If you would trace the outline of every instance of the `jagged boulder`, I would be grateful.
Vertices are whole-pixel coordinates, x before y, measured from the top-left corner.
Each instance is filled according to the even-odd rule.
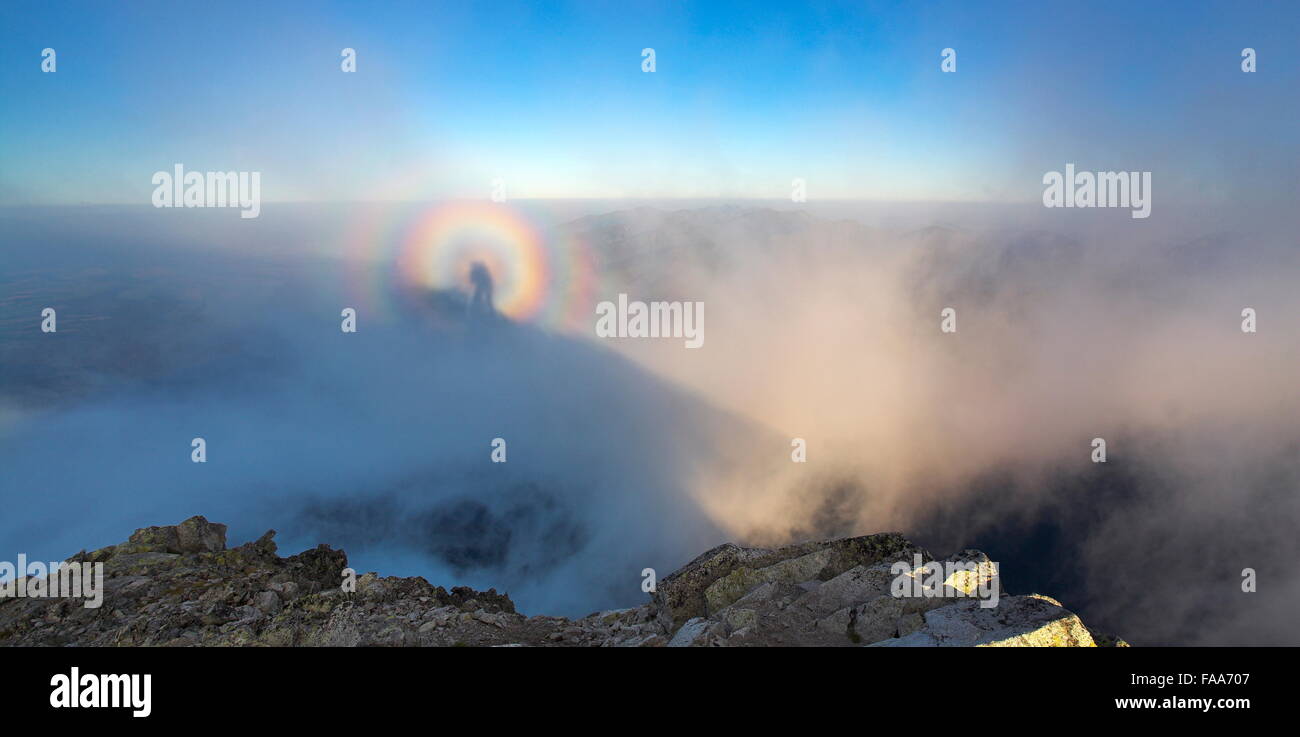
[[[203,516],[194,516],[174,526],[150,527],[136,530],[127,541],[124,552],[153,552],[179,554],[190,553],[215,552],[225,550],[227,526],[208,522]]]
[[[967,600],[927,612],[924,616],[924,626],[902,637],[876,642],[873,646],[898,647],[1096,647],[1093,637],[1077,616],[1050,597],[1034,595],[1002,597],[994,607],[981,607],[979,601]]]
[[[719,611],[763,583],[826,581],[857,565],[870,565],[887,558],[896,559],[924,552],[896,532],[827,541],[809,542],[773,549],[745,548],[732,544],[724,544],[708,551],[660,581],[655,594],[655,604],[665,615],[674,630],[690,619]]]

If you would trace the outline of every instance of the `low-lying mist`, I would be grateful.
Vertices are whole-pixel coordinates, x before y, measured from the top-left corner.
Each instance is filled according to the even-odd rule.
[[[1170,227],[1142,230],[1126,218],[1078,217],[1055,224],[1057,229],[930,227],[898,231],[810,218],[804,213],[719,210],[664,214],[646,211],[596,218],[576,225],[623,244],[614,270],[637,296],[703,300],[708,305],[707,345],[697,352],[641,339],[620,341],[624,354],[785,438],[788,447],[751,454],[754,462],[693,483],[702,508],[735,539],[773,543],[804,537],[900,529],[943,552],[977,545],[1002,562],[1008,587],[1053,593],[1094,621],[1140,643],[1285,643],[1300,580],[1289,565],[1300,552],[1300,429],[1298,264],[1288,231],[1202,234]],[[807,463],[790,462],[791,438],[807,440]],[[1242,592],[1243,568],[1258,572],[1259,592]],[[1094,437],[1107,442],[1106,463],[1092,463]],[[943,309],[956,311],[956,332],[941,331]],[[1242,332],[1245,308],[1256,313],[1257,333]]]
[[[252,539],[273,526],[282,550],[294,552],[324,541],[346,549],[356,569],[508,591],[524,611],[573,614],[639,601],[642,568],[670,571],[723,536],[697,504],[684,481],[726,457],[717,440],[761,433],[598,345],[494,316],[466,315],[464,293],[430,291],[396,318],[383,321],[361,309],[357,333],[341,333],[341,262],[289,256],[67,241],[43,243],[50,261],[7,271],[3,314],[4,418],[0,431],[6,512],[0,525],[4,549],[48,560],[122,540],[134,527],[173,523],[196,513],[230,524],[231,543]],[[59,332],[41,334],[38,315],[46,304],[58,308]],[[191,462],[191,439],[206,440],[206,463]],[[506,463],[491,462],[495,438],[505,440]]]

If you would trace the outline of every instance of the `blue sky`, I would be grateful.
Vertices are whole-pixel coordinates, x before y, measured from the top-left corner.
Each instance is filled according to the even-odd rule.
[[[786,198],[794,176],[807,179],[809,199],[1036,201],[1043,173],[1071,162],[1092,170],[1152,170],[1165,198],[1225,200],[1297,195],[1295,122],[1300,76],[1300,4],[1292,2],[907,2],[831,3],[701,2],[52,3],[3,5],[0,19],[0,204],[148,203],[151,173],[182,163],[189,169],[260,171],[267,202],[487,197],[492,179],[503,179],[511,197]],[[1250,46],[1259,54],[1259,72],[1241,73],[1240,49]],[[340,49],[357,49],[358,73],[340,72]],[[940,72],[942,48],[957,49],[957,74]],[[58,72],[40,72],[42,48],[58,52]],[[641,49],[655,48],[657,72],[641,72]]]

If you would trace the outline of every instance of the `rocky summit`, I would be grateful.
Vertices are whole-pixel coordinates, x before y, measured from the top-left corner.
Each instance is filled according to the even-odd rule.
[[[711,549],[660,581],[644,605],[572,618],[520,614],[505,593],[432,585],[422,578],[382,577],[372,572],[349,578],[346,553],[323,545],[286,558],[278,556],[273,531],[237,547],[227,548],[226,527],[198,516],[173,526],[138,529],[125,543],[73,556],[68,563],[103,563],[102,606],[88,609],[80,599],[10,595],[0,599],[0,644],[14,646],[474,646],[1125,646],[1122,640],[1092,631],[1057,600],[1041,595],[986,594],[997,567],[980,551],[966,550],[940,562],[898,534],[889,533],[763,549],[727,544]],[[942,581],[943,596],[896,595],[897,574],[918,578],[917,561],[971,564]]]

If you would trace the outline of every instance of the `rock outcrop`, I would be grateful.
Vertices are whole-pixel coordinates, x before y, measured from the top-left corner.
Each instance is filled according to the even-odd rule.
[[[506,594],[430,585],[425,579],[358,575],[346,586],[347,555],[326,545],[285,558],[278,556],[272,530],[257,540],[227,549],[226,527],[196,516],[177,525],[138,529],[125,543],[73,556],[68,561],[104,564],[103,605],[87,609],[79,598],[0,597],[0,645],[77,646],[835,646],[1124,646],[1118,638],[1089,631],[1075,614],[1047,596],[987,596],[996,568],[981,552],[968,550],[940,562],[967,564],[944,579],[937,596],[898,595],[893,586],[900,574],[920,579],[916,562],[935,559],[900,535],[890,533],[761,549],[722,544],[660,581],[647,603],[633,608],[601,612],[577,619],[519,614]]]

